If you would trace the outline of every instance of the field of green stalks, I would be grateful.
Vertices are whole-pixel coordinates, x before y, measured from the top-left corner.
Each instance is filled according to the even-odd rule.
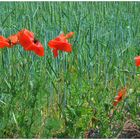
[[[45,49],[45,57],[40,57],[29,51],[24,51],[22,47],[18,45],[12,48],[8,48],[0,49],[0,138],[86,138],[86,134],[93,129],[95,138],[115,138],[121,131],[126,120],[130,117],[140,127],[140,121],[138,121],[140,117],[140,68],[135,66],[134,57],[140,54],[140,2],[0,2],[0,35],[7,37],[12,34],[16,33],[20,30],[25,28],[33,32],[43,45]],[[69,40],[74,50],[70,53],[60,52],[58,58],[54,58],[53,54],[48,46],[48,41],[54,38],[63,32],[67,33],[71,31],[75,33],[73,38]],[[112,103],[119,90],[125,87],[127,88],[127,95],[115,108]]]

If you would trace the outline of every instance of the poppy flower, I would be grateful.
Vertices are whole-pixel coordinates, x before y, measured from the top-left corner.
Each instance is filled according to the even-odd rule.
[[[44,49],[42,45],[39,41],[35,39],[34,34],[34,33],[29,31],[26,29],[22,30],[18,33],[19,44],[22,46],[23,46],[24,50],[36,52],[35,53],[40,56],[44,56]]]
[[[124,89],[123,89],[119,91],[117,96],[116,96],[114,101],[113,104],[115,106],[122,100],[125,95],[127,90],[126,89],[125,87]]]
[[[71,32],[65,35],[63,34],[65,33],[60,34],[59,36],[54,39],[50,41],[49,41],[48,45],[52,50],[53,48],[53,51],[54,57],[58,57],[58,51],[60,50],[66,52],[71,52],[72,50],[71,46],[72,46],[68,41],[67,39],[71,38],[73,36],[74,32]]]
[[[0,36],[0,48],[9,47],[10,47],[10,44],[8,39],[3,37],[4,36]]]
[[[135,62],[135,64],[138,68],[140,65],[140,56],[138,56],[134,58]]]
[[[15,34],[8,37],[8,38],[10,45],[10,46],[14,46],[14,45],[18,44],[18,36],[19,35]]]

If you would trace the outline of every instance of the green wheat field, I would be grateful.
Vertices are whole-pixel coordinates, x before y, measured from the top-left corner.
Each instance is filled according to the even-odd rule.
[[[140,2],[0,2],[0,35],[7,37],[12,34],[16,33],[20,30],[25,28],[33,32],[43,45],[45,49],[45,57],[40,57],[29,51],[24,51],[22,47],[18,45],[12,48],[8,48],[0,49],[0,138],[86,138],[86,134],[90,131],[94,131],[94,138],[115,138],[121,132],[125,122],[130,119],[140,127],[140,68],[135,66],[134,57],[140,55]],[[67,33],[71,31],[75,33],[72,39],[69,40],[72,45],[73,50],[71,53],[59,52],[59,58],[54,58],[52,52],[48,46],[48,42],[63,32]],[[127,95],[115,108],[112,103],[119,90],[127,86]]]

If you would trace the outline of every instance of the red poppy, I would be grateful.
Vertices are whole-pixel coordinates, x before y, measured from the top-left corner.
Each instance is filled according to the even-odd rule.
[[[5,38],[2,36],[0,36],[0,48],[9,47],[10,47],[10,45],[9,40]]]
[[[122,100],[125,95],[127,90],[126,89],[125,87],[124,89],[123,89],[119,91],[117,96],[116,96],[114,101],[113,104],[115,106]]]
[[[31,48],[33,52],[34,51],[37,55],[42,56],[44,56],[44,49],[42,45],[39,41],[36,41],[34,44],[34,42],[29,46],[30,50]]]
[[[31,32],[25,29],[23,31],[22,29],[19,33],[18,31],[18,36],[19,42],[23,47],[25,50],[31,50],[29,49],[30,43],[31,45],[34,40],[34,34]]]
[[[18,36],[19,35],[15,34],[8,37],[8,38],[10,45],[10,46],[14,46],[14,45],[18,44]]]
[[[134,58],[135,62],[135,64],[138,68],[140,65],[140,56],[138,56]]]
[[[71,52],[72,50],[71,46],[72,46],[70,43],[69,44],[67,39],[72,37],[74,33],[75,32],[71,32],[65,35],[63,34],[65,33],[60,34],[59,36],[54,39],[50,41],[49,40],[48,46],[52,49],[53,49],[54,58],[55,57],[59,56],[58,55],[58,51],[60,50],[66,52]]]
[[[24,50],[30,51],[34,51],[37,55],[42,56],[44,56],[44,49],[42,45],[39,41],[35,39],[34,34],[34,33],[29,31],[26,29],[22,30],[18,33],[18,35],[19,43],[23,46]]]

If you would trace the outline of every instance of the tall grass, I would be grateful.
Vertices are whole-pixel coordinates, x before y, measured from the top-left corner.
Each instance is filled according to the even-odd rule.
[[[139,94],[140,92],[138,74],[139,70],[134,66],[134,57],[140,53],[139,45],[140,31],[140,6],[139,2],[0,2],[0,33],[6,37],[17,32],[22,29],[26,28],[34,32],[36,36],[41,42],[45,49],[45,57],[40,58],[31,52],[25,52],[21,46],[16,46],[11,49],[4,48],[0,50],[0,119],[0,138],[50,138],[54,137],[63,138],[83,138],[87,130],[94,129],[97,131],[97,137],[107,138],[116,136],[121,129],[128,115],[135,121],[139,112]],[[75,36],[70,41],[73,46],[73,53],[67,54],[60,51],[58,59],[54,59],[51,51],[47,45],[48,41],[54,38],[62,32],[66,33],[70,31],[75,31]],[[113,107],[112,104],[114,97],[119,89],[126,86],[133,90],[124,101],[119,104],[111,119],[108,117]]]

